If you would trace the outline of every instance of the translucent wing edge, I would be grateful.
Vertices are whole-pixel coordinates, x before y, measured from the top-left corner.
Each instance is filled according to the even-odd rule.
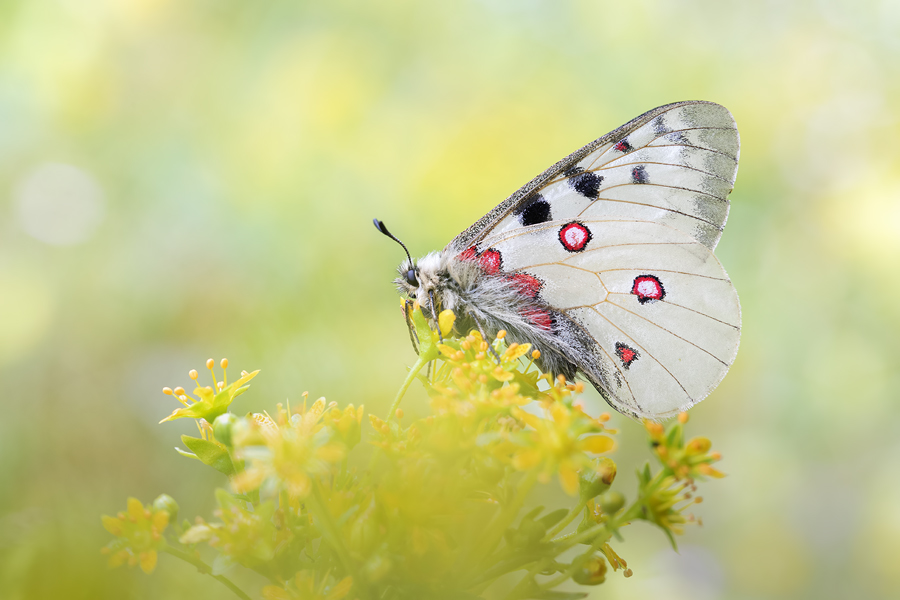
[[[623,138],[632,131],[642,126],[661,114],[682,106],[697,105],[709,105],[722,106],[717,103],[706,101],[681,101],[660,106],[644,113],[621,126],[611,131],[560,160],[523,186],[468,228],[455,237],[445,248],[443,252],[454,254],[460,252],[483,239],[493,226],[515,210],[520,202],[570,165],[579,161],[600,146],[608,143],[612,140]],[[738,141],[738,159],[740,152],[740,146]]]

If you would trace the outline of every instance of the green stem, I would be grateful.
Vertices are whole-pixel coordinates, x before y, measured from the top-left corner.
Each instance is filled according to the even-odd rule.
[[[550,530],[542,541],[546,542],[558,534],[578,516],[587,504],[587,500],[580,500],[578,504],[568,513],[564,519],[560,521],[557,525]]]
[[[540,589],[545,590],[550,590],[570,579],[575,572],[581,566],[576,559],[567,570],[555,578],[541,584],[539,584]],[[591,554],[596,551],[599,547],[609,539],[609,536],[603,538],[600,536],[596,536],[589,549],[583,554]]]
[[[528,572],[508,594],[504,598],[504,600],[514,600],[520,597],[520,594],[526,591],[531,583],[534,579],[535,575],[545,568],[553,559],[550,556],[536,562]]]
[[[309,509],[321,525],[321,532],[325,540],[337,556],[346,573],[351,576],[355,590],[364,599],[369,598],[370,594],[354,563],[348,553],[339,532],[325,506],[318,488],[318,483],[314,481],[310,495],[306,499]]]
[[[494,561],[494,565],[478,577],[467,589],[475,595],[479,595],[491,583],[496,579],[505,574],[523,569],[537,560],[533,552],[526,556],[503,558]]]
[[[513,501],[507,505],[489,526],[478,551],[472,553],[469,565],[476,564],[482,559],[490,555],[503,538],[503,534],[516,518],[523,505],[528,494],[536,482],[538,475],[537,470],[532,470],[525,477],[518,487]]]
[[[586,539],[594,538],[591,548],[595,549],[610,539],[611,535],[603,524],[595,526],[580,533],[574,532],[557,538],[551,541],[556,545],[552,550],[552,554],[546,555],[540,561],[536,561],[531,557],[523,557],[522,562],[514,561],[511,556],[508,563],[495,566],[483,575],[469,590],[475,594],[479,594],[498,578],[507,573],[523,569],[530,563],[535,562],[534,573],[538,572],[543,568],[544,560],[554,560],[569,549]],[[606,532],[605,537],[600,534]]]
[[[600,524],[580,532],[573,532],[559,537],[552,540],[553,543],[558,543],[563,544],[558,554],[566,550],[579,543],[583,540],[588,539],[606,530],[606,525]]]
[[[397,410],[401,401],[411,384],[415,379],[421,369],[435,357],[430,354],[423,352],[419,356],[417,361],[410,370],[393,403],[386,418],[386,422],[390,422]]]
[[[622,515],[620,518],[616,519],[617,528],[631,521],[642,517],[642,509],[643,505],[640,498],[631,505]]]
[[[236,595],[243,600],[252,600],[252,598],[227,578],[220,575],[214,575],[210,566],[194,555],[179,550],[170,546],[165,546],[162,551],[194,565],[200,572],[209,575],[230,589]]]

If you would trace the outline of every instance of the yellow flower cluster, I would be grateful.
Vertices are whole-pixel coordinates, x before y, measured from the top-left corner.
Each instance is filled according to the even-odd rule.
[[[245,493],[268,486],[265,490],[270,496],[283,488],[294,498],[305,498],[310,492],[313,477],[328,473],[331,465],[343,461],[348,450],[359,441],[363,407],[355,408],[351,405],[341,411],[334,402],[328,406],[324,398],[318,399],[308,407],[305,393],[302,406],[292,409],[279,404],[274,419],[268,415],[255,414],[245,421],[246,425],[233,434],[234,456],[246,462],[246,468],[232,478],[231,485],[239,493]]]
[[[604,454],[616,449],[608,414],[589,416],[578,401],[584,385],[540,373],[534,363],[541,355],[527,344],[507,343],[505,331],[488,340],[478,330],[453,338],[455,315],[442,311],[434,332],[420,309],[411,303],[403,305],[420,355],[385,419],[369,414],[370,430],[363,429],[364,408],[304,398],[298,406],[278,404],[273,412],[238,416],[226,411],[256,373],[245,373],[230,385],[224,372],[218,382],[212,359],[208,363],[215,385],[197,388],[192,399],[180,388],[163,390],[185,404],[166,420],[185,417],[197,418],[201,438],[181,437],[189,451],[178,451],[225,474],[231,490],[218,489],[214,521],[197,520],[193,526],[174,524],[174,536],[167,542],[164,532],[178,509],[172,500],[146,507],[129,498],[127,513],[103,518],[104,527],[117,538],[106,548],[110,565],[137,564],[150,573],[161,551],[190,562],[246,600],[250,598],[221,573],[234,564],[252,569],[270,581],[260,592],[265,600],[372,600],[389,597],[482,597],[493,583],[509,573],[523,573],[507,598],[555,597],[561,583],[603,584],[609,571],[633,572],[609,544],[629,522],[644,520],[661,527],[672,542],[691,518],[682,512],[696,502],[694,479],[723,476],[710,465],[720,458],[706,438],[683,439],[684,416],[668,427],[646,422],[652,451],[662,468],[654,473],[648,465],[638,473],[638,495],[630,504],[613,486],[617,473],[616,463]],[[554,510],[528,506],[535,485],[555,481],[574,500]],[[430,415],[407,419],[399,405],[411,382],[422,382],[430,398]],[[203,563],[194,547],[204,542],[219,553],[214,568]],[[365,459],[352,452],[360,447],[371,451]]]
[[[139,565],[144,572],[149,574],[155,569],[158,558],[158,552],[165,544],[163,533],[169,524],[171,507],[167,506],[168,496],[161,496],[153,505],[145,507],[138,499],[131,497],[127,499],[127,510],[119,513],[115,517],[104,515],[102,521],[104,528],[118,538],[102,549],[102,553],[107,554],[109,567],[115,567],[126,563],[130,566]]]
[[[712,467],[712,463],[722,459],[718,452],[710,452],[711,441],[704,437],[697,437],[685,442],[682,428],[688,421],[688,413],[681,413],[676,421],[667,427],[657,423],[646,421],[645,425],[652,450],[664,468],[653,476],[648,466],[638,474],[641,485],[640,505],[645,519],[659,526],[666,534],[672,545],[676,545],[674,535],[684,534],[683,525],[694,520],[694,516],[683,512],[692,505],[702,503],[702,497],[693,495],[696,491],[695,479],[722,478],[724,474]]]

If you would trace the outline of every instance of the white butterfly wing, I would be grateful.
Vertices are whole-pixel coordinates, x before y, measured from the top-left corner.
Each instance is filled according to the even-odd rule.
[[[510,231],[551,221],[603,218],[660,222],[682,231],[711,249],[717,244],[728,214],[728,195],[734,186],[739,156],[739,139],[736,125],[729,111],[720,105],[707,102],[682,102],[659,107],[602,137],[562,160],[530,182],[451,242],[445,250],[459,253],[475,243],[481,248],[492,246],[495,237]]]
[[[721,382],[736,355],[740,334],[740,309],[737,294],[722,266],[712,253],[724,229],[739,159],[739,137],[733,117],[726,108],[710,102],[682,102],[656,108],[578,150],[546,170],[453,240],[444,251],[454,257],[490,259],[491,271],[537,278],[521,288],[559,316],[550,333],[550,313],[528,317],[534,325],[553,335],[559,348],[568,347],[578,367],[617,410],[637,417],[666,418],[697,403]]]
[[[490,249],[499,253],[503,272],[528,274],[541,281],[539,298],[571,321],[558,329],[560,336],[585,336],[590,343],[580,345],[594,348],[594,356],[581,357],[579,367],[614,407],[627,414],[655,419],[669,417],[699,402],[719,384],[736,356],[740,334],[740,309],[737,294],[722,266],[707,246],[674,228],[651,221],[633,221],[582,219],[576,221],[551,222],[511,231],[497,237]]]

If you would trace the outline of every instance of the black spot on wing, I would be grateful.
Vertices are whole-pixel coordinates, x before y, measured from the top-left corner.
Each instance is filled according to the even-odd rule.
[[[549,203],[540,194],[536,193],[526,199],[520,207],[515,212],[518,216],[522,225],[527,226],[546,222],[551,220],[551,208]]]
[[[657,136],[661,136],[669,131],[669,129],[665,122],[664,115],[660,115],[654,119],[651,123],[652,130]]]
[[[633,183],[638,184],[643,184],[648,182],[648,178],[646,168],[644,165],[637,165],[632,170],[632,179]]]
[[[688,137],[684,132],[680,131],[676,131],[665,135],[665,139],[669,141],[684,145],[692,145]]]
[[[582,172],[569,178],[570,185],[580,194],[593,200],[597,200],[599,193],[599,187],[603,180],[603,176],[599,176],[592,172]]]

